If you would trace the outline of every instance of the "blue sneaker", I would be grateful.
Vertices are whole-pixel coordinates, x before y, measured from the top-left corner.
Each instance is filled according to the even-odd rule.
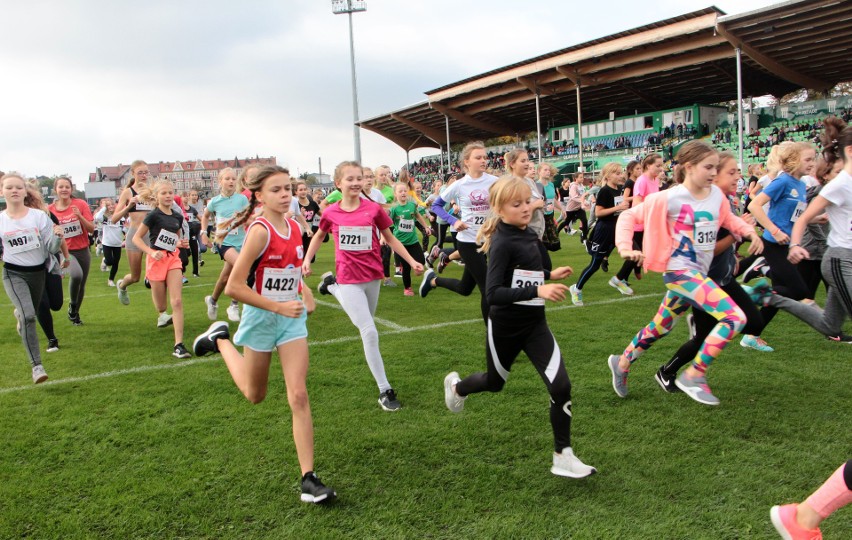
[[[741,347],[753,349],[762,352],[772,352],[775,350],[770,346],[763,340],[761,338],[750,335],[744,335],[740,343]]]

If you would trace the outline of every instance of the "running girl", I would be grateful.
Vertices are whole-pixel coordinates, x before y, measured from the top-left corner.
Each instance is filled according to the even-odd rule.
[[[85,295],[85,288],[91,262],[91,254],[89,250],[89,240],[88,235],[94,231],[94,220],[91,212],[85,201],[72,197],[73,185],[70,179],[61,177],[55,180],[54,189],[57,197],[54,203],[49,205],[49,209],[58,219],[70,252],[72,259],[69,272],[70,276],[68,317],[74,326],[78,326],[83,324],[80,318],[79,310]]]
[[[309,197],[307,185],[304,181],[297,181],[294,185],[296,189],[295,194],[297,198],[301,214],[310,227],[310,235],[307,230],[302,234],[303,247],[305,253],[307,252],[312,236],[318,229],[321,213],[319,206],[314,200]]]
[[[109,268],[108,286],[115,287],[115,279],[121,258],[121,252],[123,241],[123,234],[124,218],[120,219],[114,224],[111,218],[116,208],[115,202],[111,199],[107,199],[103,208],[95,215],[95,220],[102,224],[101,239],[103,254],[103,265]]]
[[[707,276],[720,225],[737,235],[751,237],[749,252],[759,253],[763,246],[754,228],[732,213],[724,193],[712,183],[716,175],[719,160],[717,152],[707,143],[695,140],[684,144],[677,155],[678,173],[683,176],[683,183],[671,189],[649,196],[644,202],[622,213],[617,222],[616,244],[623,259],[644,263],[646,269],[662,273],[667,292],[654,319],[637,334],[621,355],[610,355],[608,361],[616,394],[623,399],[628,393],[627,378],[630,367],[652,344],[670,331],[677,319],[691,307],[703,310],[719,321],[702,345],[691,366],[678,376],[675,384],[691,398],[706,405],[719,405],[719,400],[712,393],[706,381],[706,371],[710,364],[742,329],[746,322],[744,313],[718,285]],[[641,251],[632,249],[635,224],[643,224],[645,233]]]
[[[285,217],[290,208],[292,183],[284,168],[275,166],[261,167],[245,186],[250,192],[250,206],[234,215],[230,228],[240,227],[252,217],[257,206],[262,205],[262,213],[250,224],[246,238],[227,283],[226,294],[244,303],[244,312],[232,345],[226,322],[216,322],[193,342],[193,350],[197,356],[220,352],[236,385],[244,396],[253,403],[260,403],[266,397],[272,350],[278,351],[292,415],[293,435],[301,471],[301,501],[315,503],[329,502],[336,497],[335,490],[325,486],[314,473],[314,443],[312,419],[306,384],[309,360],[306,321],[307,314],[315,309],[314,297],[301,279],[303,252],[300,228],[296,221]],[[254,286],[249,288],[247,281],[250,273],[255,273]],[[239,353],[234,344],[243,346],[243,354]]]
[[[201,239],[205,246],[210,247],[211,242],[207,234],[207,227],[211,216],[215,216],[215,222],[218,229],[238,212],[248,206],[249,201],[243,194],[237,192],[237,178],[233,169],[225,168],[220,171],[218,179],[220,188],[220,194],[213,198],[207,206],[201,219]],[[214,287],[212,295],[204,297],[208,318],[214,321],[218,319],[218,306],[217,302],[224,290],[245,238],[245,230],[241,227],[231,227],[218,248],[219,257],[224,261],[224,266]],[[227,310],[228,319],[235,322],[240,320],[239,304],[233,299]],[[251,182],[251,177],[246,174],[247,181]]]
[[[117,282],[118,299],[124,305],[129,305],[130,299],[127,290],[128,286],[139,281],[141,276],[142,253],[132,240],[147,213],[154,207],[138,200],[138,189],[146,188],[149,172],[147,164],[140,159],[131,163],[131,179],[126,188],[122,193],[111,219],[112,223],[118,224],[125,216],[129,216],[129,223],[126,234],[126,248],[130,272]]]
[[[45,381],[48,377],[41,361],[38,336],[36,329],[36,314],[45,287],[45,265],[47,258],[59,251],[61,236],[55,234],[54,227],[46,212],[28,207],[41,197],[33,190],[28,189],[22,176],[14,173],[9,173],[0,178],[0,184],[7,208],[0,213],[0,235],[2,235],[3,249],[2,259],[4,263],[2,274],[4,289],[14,307],[22,342],[30,360],[33,382],[37,384]]]
[[[513,362],[521,351],[527,355],[544,381],[550,396],[550,417],[555,443],[551,472],[556,475],[580,479],[595,473],[596,469],[581,462],[573,453],[571,441],[571,384],[558,346],[547,324],[544,305],[546,300],[563,301],[568,287],[562,284],[544,284],[545,279],[564,279],[571,274],[571,267],[562,267],[549,271],[544,269],[539,251],[535,244],[536,236],[528,227],[532,213],[530,188],[521,179],[504,176],[489,189],[489,201],[494,213],[479,230],[478,240],[482,242],[482,251],[489,254],[486,292],[490,308],[487,321],[486,372],[475,373],[461,380],[457,372],[450,372],[444,379],[445,402],[450,412],[461,412],[465,400],[470,394],[487,391],[498,392],[503,389]]]
[[[174,326],[175,343],[172,355],[178,358],[187,358],[191,356],[183,344],[184,319],[182,301],[182,264],[178,253],[178,249],[187,247],[188,239],[182,235],[184,220],[184,216],[173,209],[174,195],[174,188],[170,181],[159,180],[150,188],[139,190],[138,200],[149,205],[157,204],[153,210],[148,213],[132,238],[133,242],[139,250],[146,253],[146,277],[150,283],[153,303],[159,314],[157,323],[157,327],[164,327],[170,324]],[[173,315],[167,315],[166,296],[167,288]]]
[[[469,296],[475,287],[479,288],[481,295],[481,312],[484,322],[488,319],[488,305],[485,292],[487,265],[486,255],[478,250],[477,234],[490,212],[488,200],[489,188],[498,178],[485,172],[488,165],[488,159],[483,143],[477,141],[467,144],[461,152],[462,165],[467,173],[462,179],[450,185],[432,206],[432,211],[450,224],[457,233],[457,249],[465,265],[461,280],[449,278],[438,278],[432,269],[427,270],[420,288],[420,296],[425,297],[433,289],[439,287],[446,288],[464,296]],[[460,218],[452,216],[444,209],[445,202],[456,200],[462,213]]]
[[[415,223],[419,223],[426,231],[431,232],[427,222],[421,212],[421,208],[409,199],[409,190],[407,184],[398,183],[394,188],[396,204],[391,207],[389,214],[394,226],[394,235],[411,257],[422,265],[426,263],[418,241]],[[415,296],[411,286],[411,266],[406,262],[402,260],[402,276],[405,296]]]
[[[321,246],[326,235],[331,232],[334,236],[337,279],[330,271],[323,275],[318,289],[320,293],[334,295],[360,333],[367,363],[380,391],[379,404],[385,411],[397,411],[401,406],[394,390],[388,381],[379,347],[378,333],[373,319],[381,286],[382,268],[379,246],[379,236],[420,275],[423,271],[423,265],[411,257],[405,248],[393,235],[390,230],[392,223],[387,213],[379,205],[361,197],[363,182],[361,165],[353,161],[344,161],[336,167],[334,173],[335,186],[342,192],[342,200],[326,208],[321,218],[319,228],[310,245],[302,266],[304,276],[311,276],[311,261]]]

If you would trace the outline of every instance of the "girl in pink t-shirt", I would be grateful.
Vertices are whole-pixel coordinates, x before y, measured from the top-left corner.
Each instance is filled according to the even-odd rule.
[[[384,410],[395,411],[401,407],[394,390],[388,382],[378,344],[378,334],[373,317],[376,309],[383,272],[379,236],[421,276],[424,269],[422,264],[414,260],[403,245],[394,236],[390,229],[392,222],[381,206],[360,196],[364,184],[362,167],[355,161],[346,161],[336,166],[334,174],[335,185],[342,195],[342,200],[327,207],[321,217],[318,230],[312,240],[302,266],[304,276],[311,276],[311,262],[330,231],[334,237],[336,277],[331,271],[324,274],[318,289],[321,294],[330,294],[335,296],[354,325],[359,329],[367,362],[379,388],[379,403]]]

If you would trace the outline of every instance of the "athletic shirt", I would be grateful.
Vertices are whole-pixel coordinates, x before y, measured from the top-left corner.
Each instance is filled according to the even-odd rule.
[[[379,232],[392,226],[392,220],[380,205],[366,199],[359,198],[359,207],[352,211],[341,210],[339,202],[326,208],[321,217],[319,227],[326,233],[331,232],[335,240],[335,259],[337,275],[336,279],[339,284],[350,284],[363,283],[383,278],[383,271],[380,251]]]
[[[643,200],[651,194],[659,192],[659,184],[656,180],[651,178],[644,174],[642,174],[636,181],[631,194],[634,197],[632,205],[634,207],[637,203],[635,197],[639,196],[643,197]],[[644,223],[638,223],[634,225],[634,231],[639,232],[644,231]]]
[[[415,226],[416,220],[416,214],[420,211],[415,203],[409,200],[403,205],[398,203],[391,207],[389,214],[394,226],[394,236],[405,246],[418,244],[419,242]]]
[[[568,188],[559,187],[557,190],[561,201],[563,205],[563,207],[567,207],[570,199],[570,183]]]
[[[614,189],[607,185],[603,185],[599,190],[596,201],[596,205],[606,209],[612,208],[623,202],[623,191],[620,189]],[[616,212],[602,217],[598,217],[596,221],[603,223],[610,223],[614,224],[621,212]]]
[[[552,215],[554,212],[554,203],[556,196],[556,189],[551,181],[543,185],[545,204],[544,209],[544,215]]]
[[[304,255],[300,225],[293,219],[287,219],[289,230],[287,236],[282,235],[264,216],[258,216],[248,229],[258,226],[266,229],[268,237],[266,245],[252,267],[255,276],[254,287],[255,291],[262,296],[278,302],[300,300],[301,284],[301,267]]]
[[[57,209],[55,203],[51,203],[49,206],[50,211],[56,216],[63,231],[64,235],[69,251],[85,249],[89,248],[88,232],[84,229],[80,220],[73,212],[72,207],[76,207],[85,219],[92,221],[93,217],[88,205],[83,201],[79,199],[72,198],[69,205],[66,209],[61,211]]]
[[[467,175],[450,186],[440,197],[445,201],[455,200],[460,208],[461,220],[468,225],[467,229],[458,232],[456,237],[458,242],[476,243],[476,237],[479,229],[484,223],[490,212],[490,208],[488,200],[490,186],[498,179],[494,176],[484,172],[480,178],[474,179]]]
[[[241,193],[236,192],[228,198],[220,194],[213,198],[207,206],[207,210],[215,215],[215,220],[216,226],[228,220],[241,210],[248,206],[248,199]],[[240,248],[245,238],[245,229],[242,227],[236,227],[229,232],[222,241],[222,245]]]
[[[581,184],[577,184],[576,182],[572,182],[569,187],[569,197],[566,209],[567,212],[571,212],[579,210],[582,206],[582,200],[586,190],[585,186]]]
[[[307,222],[311,225],[313,229],[317,229],[320,218],[320,210],[319,206],[312,198],[308,197],[308,202],[306,206],[299,202],[300,211]]]
[[[819,194],[831,203],[826,210],[831,228],[827,238],[829,247],[852,249],[852,177],[844,169],[832,180],[822,188]]]
[[[169,214],[162,212],[159,208],[155,208],[145,216],[143,222],[149,229],[149,239],[150,247],[155,250],[173,252],[177,250],[177,244],[181,237],[182,229],[184,220],[183,216],[172,209],[173,213]]]
[[[792,229],[794,224],[804,212],[806,205],[806,187],[805,182],[796,179],[787,173],[782,171],[762,192],[770,198],[768,216],[772,223],[788,235],[792,235]],[[763,239],[773,243],[777,243],[768,229],[763,232]]]
[[[106,213],[106,208],[101,208],[98,212],[95,217],[96,222],[102,227],[101,241],[102,245],[109,247],[121,247],[123,239],[123,226],[124,218],[120,219],[118,223],[112,224],[110,217]]]
[[[0,235],[2,235],[2,262],[22,267],[43,267],[47,256],[47,246],[54,237],[53,224],[47,213],[40,210],[28,208],[26,214],[20,219],[12,219],[6,211],[0,212]]]
[[[536,235],[540,240],[543,236],[545,226],[544,207],[532,210],[531,219],[528,226]],[[544,196],[541,184],[530,178],[523,178],[524,182],[530,187],[531,193],[531,201],[540,200],[544,200]]]
[[[544,271],[536,234],[528,228],[522,229],[500,221],[492,236],[488,256],[488,265],[485,292],[491,318],[507,320],[526,320],[545,317],[544,299],[538,298],[538,286],[543,284],[549,273]]]
[[[667,220],[672,242],[673,250],[667,266],[667,271],[694,270],[706,275],[713,259],[715,245],[719,228],[719,213],[722,204],[729,204],[721,190],[715,185],[711,186],[709,195],[703,200],[696,199],[685,186],[679,185],[667,191]]]
[[[200,222],[198,210],[193,206],[187,203],[186,208],[181,207],[182,211],[186,217],[188,223],[198,223]]]

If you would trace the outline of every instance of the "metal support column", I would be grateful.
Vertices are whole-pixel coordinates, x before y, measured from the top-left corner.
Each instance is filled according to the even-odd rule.
[[[542,162],[542,148],[541,133],[540,110],[540,91],[536,88],[535,98],[536,114],[537,138],[537,146],[538,164],[540,165]]]
[[[451,148],[450,136],[449,117],[445,114],[445,122],[447,142],[447,153],[448,173],[452,172]]]
[[[577,171],[584,172],[583,153],[582,123],[581,116],[581,108],[580,85],[579,79],[578,78],[576,90],[577,114],[577,120],[578,130],[577,134],[579,154],[579,167]]]
[[[737,102],[738,156],[738,162],[741,170],[745,171],[743,157],[744,150],[743,145],[743,117],[742,102],[743,98],[742,93],[742,80],[741,49],[737,46],[736,51],[737,92]]]

